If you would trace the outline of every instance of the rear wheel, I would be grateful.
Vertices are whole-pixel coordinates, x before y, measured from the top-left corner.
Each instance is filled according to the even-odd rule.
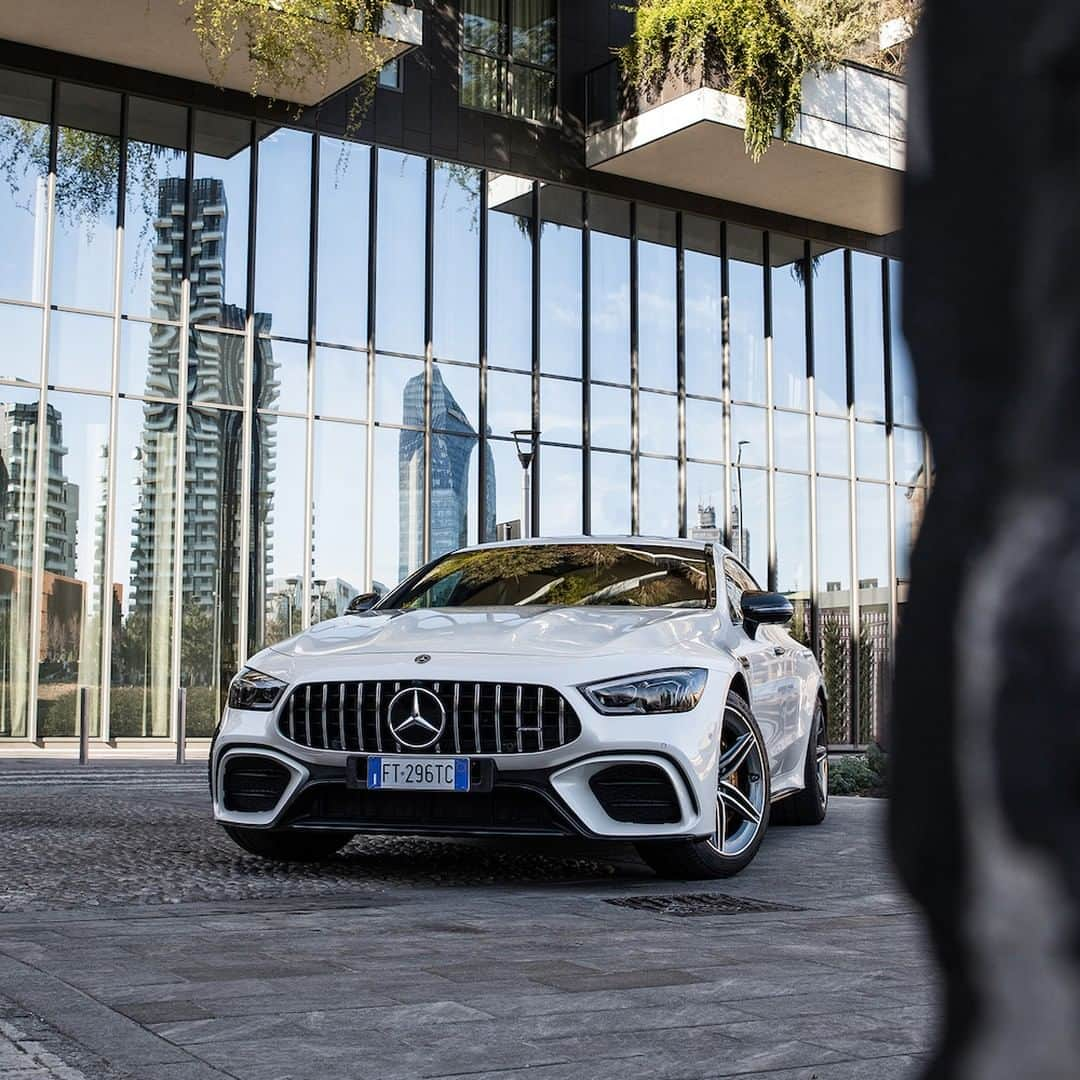
[[[285,832],[231,826],[224,826],[226,832],[235,843],[249,853],[277,861],[304,862],[314,862],[329,858],[344,847],[352,838],[352,833],[331,831],[307,831]]]
[[[803,790],[780,801],[772,809],[772,819],[774,823],[796,825],[818,825],[824,820],[828,806],[828,779],[829,767],[826,717],[822,700],[818,698],[815,708],[805,761]]]
[[[714,831],[707,839],[666,842],[657,841],[639,844],[638,849],[643,859],[661,876],[680,879],[720,878],[736,874],[753,860],[768,826],[769,814],[770,784],[764,741],[748,704],[740,695],[731,692],[726,706],[721,730]]]

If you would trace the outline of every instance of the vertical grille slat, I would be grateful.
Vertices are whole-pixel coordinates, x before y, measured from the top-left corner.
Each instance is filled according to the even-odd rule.
[[[278,730],[287,740],[313,749],[363,753],[384,751],[384,746],[399,753],[510,754],[537,752],[566,745],[581,735],[581,724],[574,710],[556,689],[531,684],[473,683],[467,683],[408,680],[303,684],[294,688],[278,719]],[[426,689],[438,697],[446,712],[446,723],[439,741],[423,750],[398,744],[388,726],[387,710],[396,693],[414,688]]]

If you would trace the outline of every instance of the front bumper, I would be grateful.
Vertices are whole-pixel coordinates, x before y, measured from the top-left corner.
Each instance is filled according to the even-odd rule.
[[[305,747],[286,738],[278,728],[277,713],[226,709],[212,753],[214,817],[221,824],[268,829],[340,829],[352,832],[457,835],[556,835],[625,840],[695,838],[711,835],[715,824],[715,780],[719,722],[727,686],[712,678],[697,708],[682,714],[642,716],[603,716],[573,687],[558,687],[580,717],[582,734],[565,745],[545,751],[488,755],[461,754],[472,762],[473,780],[469,793],[367,791],[361,753]],[[278,777],[272,793],[255,808],[231,797],[226,780],[232,768],[258,770],[260,760]],[[633,809],[634,797],[617,799],[612,790],[633,796],[637,788],[660,794],[667,808]]]

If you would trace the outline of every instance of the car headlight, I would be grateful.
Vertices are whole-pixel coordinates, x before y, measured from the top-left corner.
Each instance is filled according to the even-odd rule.
[[[699,668],[654,672],[581,686],[580,690],[599,712],[610,715],[631,714],[676,713],[689,711],[697,705],[704,691],[707,679],[707,670]]]
[[[245,710],[269,710],[273,708],[288,685],[280,680],[252,669],[244,669],[235,677],[230,685],[228,696],[228,704],[230,708]]]

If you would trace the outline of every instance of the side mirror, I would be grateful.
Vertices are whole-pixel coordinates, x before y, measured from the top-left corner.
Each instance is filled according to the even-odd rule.
[[[780,593],[748,590],[743,592],[740,603],[744,624],[751,638],[755,635],[757,626],[764,624],[782,625],[790,622],[794,614],[794,610],[790,601]]]
[[[380,594],[376,592],[360,593],[353,597],[348,604],[346,610],[346,614],[353,615],[364,613],[374,607],[381,598]]]

